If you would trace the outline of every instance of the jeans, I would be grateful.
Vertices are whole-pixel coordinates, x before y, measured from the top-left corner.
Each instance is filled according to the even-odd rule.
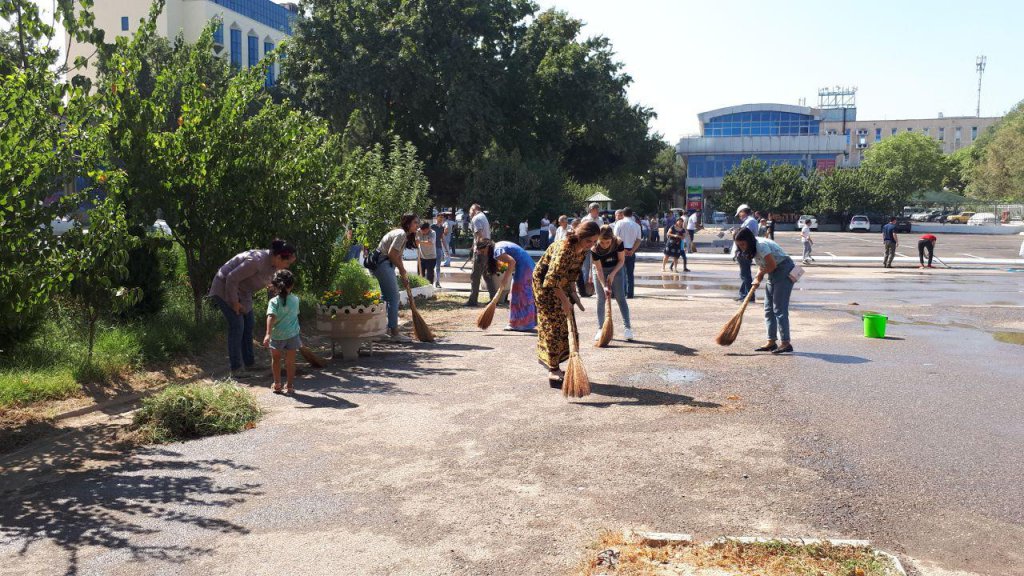
[[[921,265],[925,266],[924,257],[925,249],[928,253],[928,266],[932,265],[934,250],[934,245],[931,241],[925,240],[920,240],[918,244],[919,258]]]
[[[811,258],[812,248],[812,244],[809,242],[803,242],[803,260],[808,260]]]
[[[586,286],[587,282],[590,278],[590,272],[592,265],[591,251],[587,251],[580,274],[577,279],[578,294],[582,297],[587,297],[587,293]]]
[[[549,233],[545,230],[540,231],[540,248],[545,251],[550,242]]]
[[[794,269],[794,262],[789,258],[785,258],[778,264],[776,268],[767,278],[764,306],[768,340],[777,340],[780,336],[782,342],[790,342],[789,306],[790,299],[794,285],[793,281],[789,278],[789,273]]]
[[[528,237],[526,236],[519,236],[520,245],[521,247],[525,248],[527,247]]]
[[[444,253],[445,258],[444,265],[451,267],[451,259],[454,249],[454,235],[452,235],[448,238],[446,249]]]
[[[433,284],[435,280],[435,271],[438,267],[439,258],[428,259],[421,259],[421,266],[425,277],[429,283]]]
[[[255,359],[253,345],[253,333],[254,315],[252,311],[237,314],[230,305],[218,296],[214,296],[213,300],[220,309],[228,324],[228,336],[227,340],[230,368],[233,372],[240,369],[244,365],[248,367],[255,364]]]
[[[374,274],[380,285],[382,299],[387,303],[388,325],[388,329],[393,330],[397,328],[398,323],[400,300],[398,284],[398,280],[395,274],[395,269],[393,264],[390,260],[386,260],[378,264]]]
[[[613,298],[617,301],[620,312],[623,319],[624,328],[631,328],[629,309],[625,294],[623,269],[613,279],[611,286]],[[603,326],[606,305],[605,304],[605,291],[598,286],[597,291],[597,303],[598,327]],[[612,269],[606,269],[604,273],[609,273]]]
[[[471,277],[471,292],[468,303],[471,304],[478,304],[479,292],[481,278],[483,278],[491,298],[493,298],[496,292],[496,282],[492,275],[487,273],[487,254],[474,253]]]
[[[883,259],[883,263],[884,267],[891,267],[893,260],[895,256],[895,252],[897,247],[897,243],[890,241],[884,241],[885,251]]]
[[[636,255],[631,256],[626,256],[624,260],[624,267],[623,271],[625,275],[624,279],[625,283],[626,298],[634,298],[634,275],[636,260]],[[617,277],[615,281],[619,281]]]
[[[741,298],[745,298],[749,292],[753,283],[753,279],[751,270],[753,261],[742,253],[736,253],[736,259],[739,265],[741,284],[739,290],[739,295]],[[756,299],[751,298],[751,302]]]

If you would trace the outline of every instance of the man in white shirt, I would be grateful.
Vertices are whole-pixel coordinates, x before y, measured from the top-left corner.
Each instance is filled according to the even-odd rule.
[[[481,276],[483,278],[492,299],[496,295],[496,281],[490,274],[486,274],[487,266],[487,255],[479,253],[476,248],[478,242],[484,239],[490,239],[490,228],[489,223],[479,204],[473,204],[470,208],[471,220],[470,224],[473,234],[473,243],[472,250],[473,266],[471,276],[471,294],[465,306],[472,307],[478,306],[478,300]]]
[[[808,264],[814,260],[811,255],[813,242],[811,238],[810,220],[804,220],[801,224],[801,241],[803,245],[803,263]]]
[[[624,281],[627,299],[632,299],[634,295],[634,274],[636,259],[636,253],[640,246],[642,231],[640,226],[633,217],[633,211],[629,206],[621,210],[623,218],[615,223],[615,234],[622,242],[625,253],[624,265],[625,271]]]
[[[539,233],[540,247],[544,251],[549,244],[552,236],[551,223],[548,214],[545,214],[541,221]]]
[[[752,265],[752,261],[741,252],[735,249],[734,243],[734,252],[740,271],[741,285],[739,289],[739,295],[736,299],[738,302],[744,300],[749,292],[753,283],[753,279],[751,269]],[[752,209],[746,204],[741,204],[737,209],[736,216],[740,223],[740,227],[746,227],[757,237],[759,223],[752,215]],[[755,302],[755,298],[751,297],[751,303]]]
[[[519,236],[520,244],[523,248],[527,248],[528,236],[528,231],[529,229],[528,220],[524,218],[519,224]]]
[[[592,263],[591,252],[588,250],[585,257],[582,269],[577,281],[578,292],[581,297],[589,297],[593,288],[593,282],[591,278],[591,271]],[[592,221],[596,223],[599,227],[604,225],[604,221],[600,213],[600,205],[596,202],[589,204],[589,210],[588,214],[580,219],[576,226]]]
[[[553,235],[553,242],[556,242],[565,238],[568,231],[568,217],[563,215],[558,218],[558,225],[555,229]]]
[[[689,252],[692,253],[696,252],[695,245],[695,233],[697,229],[698,221],[698,215],[696,210],[690,210],[687,222],[687,233],[689,240]]]

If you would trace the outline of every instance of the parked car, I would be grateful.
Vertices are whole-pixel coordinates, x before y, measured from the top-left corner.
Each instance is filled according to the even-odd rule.
[[[801,215],[797,221],[797,225],[798,229],[802,227],[803,223],[807,220],[810,220],[810,224],[809,226],[812,231],[818,231],[818,222],[816,216],[810,215]]]
[[[862,230],[869,233],[871,225],[869,218],[865,215],[854,215],[851,220],[849,226],[850,231]]]
[[[931,222],[942,216],[942,212],[938,210],[923,212],[916,214],[912,216],[912,220],[922,222]]]
[[[717,211],[713,212],[712,219],[712,223],[718,225],[726,224],[727,220],[727,215],[723,212]]]
[[[897,233],[910,233],[912,229],[912,222],[909,217],[897,216],[895,224]]]
[[[996,225],[998,221],[994,213],[976,213],[968,219],[967,224],[976,226],[987,225]]]
[[[50,224],[51,230],[55,236],[59,236],[67,232],[73,227],[75,223],[74,219],[67,217],[59,217],[53,219]]]
[[[956,215],[949,216],[946,222],[952,224],[966,224],[971,217],[975,215],[975,212],[963,212]]]

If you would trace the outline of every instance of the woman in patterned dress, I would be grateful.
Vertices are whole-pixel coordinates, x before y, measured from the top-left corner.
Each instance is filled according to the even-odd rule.
[[[532,287],[534,264],[532,259],[525,249],[516,244],[504,241],[496,243],[488,239],[477,242],[478,252],[487,256],[487,274],[496,275],[499,262],[507,264],[507,269],[499,280],[498,285],[507,289],[511,282],[510,320],[505,330],[514,331],[533,331],[536,326],[536,309]]]
[[[549,384],[554,388],[561,388],[564,374],[558,366],[569,359],[569,333],[566,320],[574,302],[580,302],[573,289],[582,268],[585,256],[598,239],[599,227],[595,222],[589,221],[580,225],[564,239],[551,244],[537,264],[533,274],[533,290],[537,305],[538,355],[540,363],[549,369]]]

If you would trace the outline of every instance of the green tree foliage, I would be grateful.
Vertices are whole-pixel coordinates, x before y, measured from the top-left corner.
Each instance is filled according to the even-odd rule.
[[[810,200],[807,209],[820,216],[834,215],[839,216],[841,224],[847,223],[850,216],[857,213],[874,212],[873,202],[875,198],[869,190],[869,184],[860,170],[856,168],[815,171],[807,177],[805,196]]]
[[[727,211],[741,204],[745,203],[757,210],[774,208],[770,205],[774,200],[768,193],[771,183],[769,166],[767,162],[752,157],[743,159],[739,165],[725,174],[720,192],[717,199],[720,206],[725,206]]]
[[[971,174],[974,179],[971,188],[972,195],[980,198],[1018,202],[1024,201],[1024,102],[1021,102],[995,126],[983,134],[972,148],[977,148],[978,152],[971,157],[975,162]]]
[[[873,196],[873,205],[880,211],[893,214],[910,202],[915,195],[922,192],[939,189],[946,170],[947,164],[938,142],[923,134],[904,132],[875,145],[868,149],[861,167],[870,183],[869,189]]]
[[[973,172],[978,160],[976,156],[978,150],[977,146],[972,145],[960,149],[946,157],[946,170],[942,182],[942,187],[962,195],[966,193],[974,178]]]

